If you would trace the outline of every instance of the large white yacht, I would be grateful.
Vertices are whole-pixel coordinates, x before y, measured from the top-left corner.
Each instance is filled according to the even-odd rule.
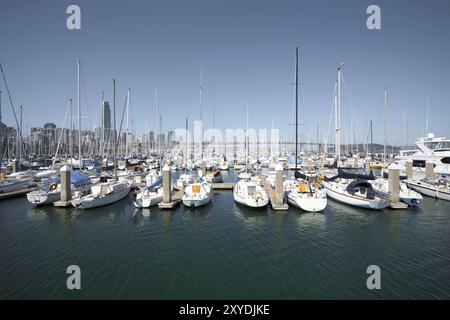
[[[415,143],[418,149],[410,150],[400,150],[400,155],[395,158],[396,162],[401,168],[401,172],[404,173],[407,160],[413,160],[413,172],[415,176],[425,176],[425,165],[427,161],[435,164],[434,173],[442,177],[449,179],[450,177],[450,139],[443,137],[435,137],[434,133],[430,133],[425,137],[419,138]]]

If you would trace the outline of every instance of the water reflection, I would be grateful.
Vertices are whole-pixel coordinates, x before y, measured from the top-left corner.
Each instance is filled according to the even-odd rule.
[[[241,205],[233,201],[233,211],[234,215],[240,218],[245,224],[249,229],[262,230],[267,223],[268,207],[260,208],[249,208]]]

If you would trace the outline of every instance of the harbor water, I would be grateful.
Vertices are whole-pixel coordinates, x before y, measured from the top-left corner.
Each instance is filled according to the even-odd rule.
[[[418,207],[405,210],[364,210],[337,203],[329,198],[326,210],[321,213],[305,213],[292,207],[286,212],[275,212],[270,209],[252,210],[236,204],[231,191],[214,191],[211,203],[194,210],[180,206],[170,211],[163,211],[155,207],[148,210],[136,210],[132,202],[132,196],[109,206],[85,211],[52,207],[35,208],[23,197],[0,201],[0,299],[7,299],[292,299],[450,299],[450,203],[426,197]],[[66,284],[68,276],[66,270],[69,265],[78,265],[81,270],[81,290],[68,290]],[[381,290],[369,290],[366,285],[367,269],[371,265],[378,265],[381,270]]]

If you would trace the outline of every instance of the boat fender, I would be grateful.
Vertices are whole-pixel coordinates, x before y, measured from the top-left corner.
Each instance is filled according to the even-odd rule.
[[[53,183],[49,185],[49,190],[54,191],[52,190],[56,190],[57,186],[57,184]]]

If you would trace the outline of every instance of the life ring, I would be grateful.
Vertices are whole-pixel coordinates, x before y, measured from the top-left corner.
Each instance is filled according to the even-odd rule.
[[[49,185],[49,190],[54,191],[52,190],[56,190],[57,186],[57,184],[55,183],[53,183]]]

